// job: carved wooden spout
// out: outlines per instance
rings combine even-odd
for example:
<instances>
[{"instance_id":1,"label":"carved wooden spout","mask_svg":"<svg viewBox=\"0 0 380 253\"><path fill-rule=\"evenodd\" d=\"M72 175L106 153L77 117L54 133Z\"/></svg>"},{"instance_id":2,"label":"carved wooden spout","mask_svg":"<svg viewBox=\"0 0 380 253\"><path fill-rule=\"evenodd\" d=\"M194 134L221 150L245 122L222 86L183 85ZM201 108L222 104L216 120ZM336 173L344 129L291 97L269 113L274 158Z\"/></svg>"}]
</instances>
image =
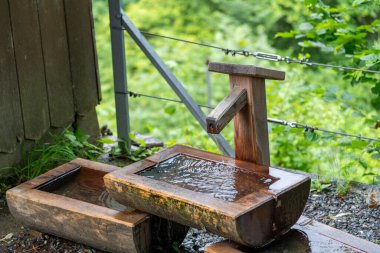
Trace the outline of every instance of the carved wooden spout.
<instances>
[{"instance_id":1,"label":"carved wooden spout","mask_svg":"<svg viewBox=\"0 0 380 253\"><path fill-rule=\"evenodd\" d=\"M243 88L238 87L234 87L231 91L229 95L220 103L218 105L209 115L206 120L207 124L207 132L214 134L219 134L228 123L232 120L236 113L240 111L248 102L247 94L247 90Z\"/></svg>"},{"instance_id":2,"label":"carved wooden spout","mask_svg":"<svg viewBox=\"0 0 380 253\"><path fill-rule=\"evenodd\" d=\"M265 79L280 80L284 80L285 76L285 72L257 67L250 65L242 65L218 63L210 62L209 67L210 71L229 74L230 80L231 92L210 114L206 120L208 132L213 134L220 133L232 118L234 118L234 131L235 157L241 160L253 162L257 164L270 166L269 151L269 145L267 121L266 96L265 87Z\"/></svg>"}]
</instances>

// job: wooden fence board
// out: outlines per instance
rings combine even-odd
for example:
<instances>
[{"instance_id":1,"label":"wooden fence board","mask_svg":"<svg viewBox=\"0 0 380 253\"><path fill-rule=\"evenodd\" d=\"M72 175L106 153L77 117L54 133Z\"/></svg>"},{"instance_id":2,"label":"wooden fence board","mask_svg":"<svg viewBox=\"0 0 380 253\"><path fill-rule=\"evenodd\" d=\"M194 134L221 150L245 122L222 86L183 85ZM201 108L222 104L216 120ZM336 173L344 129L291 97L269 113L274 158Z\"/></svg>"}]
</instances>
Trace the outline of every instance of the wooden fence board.
<instances>
[{"instance_id":1,"label":"wooden fence board","mask_svg":"<svg viewBox=\"0 0 380 253\"><path fill-rule=\"evenodd\" d=\"M9 1L12 27L14 38L14 43L20 93L22 108L25 134L25 138L30 139L38 139L46 132L50 125L48 102L43 57L39 27L37 4L34 0L19 0L15 1Z\"/></svg>"},{"instance_id":2,"label":"wooden fence board","mask_svg":"<svg viewBox=\"0 0 380 253\"><path fill-rule=\"evenodd\" d=\"M41 33L42 44L44 59L46 76L46 80L49 102L49 108L51 125L55 127L67 127L73 120L75 115L74 104L69 55L67 38L65 21L65 17L63 0L38 0L38 9Z\"/></svg>"},{"instance_id":3,"label":"wooden fence board","mask_svg":"<svg viewBox=\"0 0 380 253\"><path fill-rule=\"evenodd\" d=\"M91 0L85 0L80 1L76 0L64 0L65 7L67 31L69 40L69 47L71 67L74 89L74 97L76 106L76 110L78 114L82 115L94 108L99 103L97 71L93 36L92 32L91 9Z\"/></svg>"},{"instance_id":4,"label":"wooden fence board","mask_svg":"<svg viewBox=\"0 0 380 253\"><path fill-rule=\"evenodd\" d=\"M0 30L2 33L2 37L0 40L0 117L1 121L0 126L0 152L14 152L16 148L17 140L21 142L24 135L21 110L16 68L14 56L14 50L12 38L11 22L10 21L8 0L0 0Z\"/></svg>"},{"instance_id":5,"label":"wooden fence board","mask_svg":"<svg viewBox=\"0 0 380 253\"><path fill-rule=\"evenodd\" d=\"M90 14L89 18L91 22L91 31L93 43L93 47L95 64L96 75L97 85L98 98L98 102L99 104L102 99L102 97L99 72L99 66L97 60L98 59L96 43L94 18L93 13L92 5L92 1L89 2L89 7L90 11L89 14Z\"/></svg>"}]
</instances>

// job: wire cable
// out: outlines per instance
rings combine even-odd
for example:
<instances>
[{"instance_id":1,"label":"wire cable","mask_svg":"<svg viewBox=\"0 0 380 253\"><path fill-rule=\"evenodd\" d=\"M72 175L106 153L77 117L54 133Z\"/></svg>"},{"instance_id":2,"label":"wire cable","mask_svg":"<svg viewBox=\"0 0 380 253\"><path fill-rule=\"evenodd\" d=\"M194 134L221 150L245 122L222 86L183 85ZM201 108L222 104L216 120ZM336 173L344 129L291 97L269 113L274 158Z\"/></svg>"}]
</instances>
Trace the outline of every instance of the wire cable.
<instances>
[{"instance_id":1,"label":"wire cable","mask_svg":"<svg viewBox=\"0 0 380 253\"><path fill-rule=\"evenodd\" d=\"M164 35L156 34L144 31L141 31L141 33L142 33L149 36L159 37L161 38L173 40L182 42L190 44L198 45L200 46L207 47L220 50L225 50L224 48L207 44L203 43L186 40L172 37Z\"/></svg>"},{"instance_id":2,"label":"wire cable","mask_svg":"<svg viewBox=\"0 0 380 253\"><path fill-rule=\"evenodd\" d=\"M284 62L289 64L291 63L295 63L308 66L316 66L320 67L337 69L339 70L358 71L366 73L380 74L380 71L368 69L362 69L353 67L336 65L332 64L313 62L309 61L309 59L305 58L299 60L293 59L287 56L283 57L280 55L262 52L254 52L246 50L241 50L229 49L204 43L192 41L174 37L153 33L145 31L141 31L142 34L149 36L172 40L195 45L211 48L223 51L226 55L230 55L234 56L239 55L247 57L251 56L260 59L279 62Z\"/></svg>"},{"instance_id":3,"label":"wire cable","mask_svg":"<svg viewBox=\"0 0 380 253\"><path fill-rule=\"evenodd\" d=\"M360 139L370 141L376 142L380 142L380 139L372 138L359 135L351 134L339 131L335 131L322 128L299 123L297 122L289 122L284 120L269 118L266 120L270 123L286 126L288 126L292 128L298 128L313 132L314 131L318 131L347 137ZM136 92L132 91L131 91L124 92L119 92L117 93L127 94L131 97L133 98L144 97L159 100L172 102L179 103L183 104L184 103L180 100L151 95ZM210 109L214 109L214 108L206 105L200 104L197 105L200 107Z\"/></svg>"},{"instance_id":4,"label":"wire cable","mask_svg":"<svg viewBox=\"0 0 380 253\"><path fill-rule=\"evenodd\" d=\"M176 100L176 99L160 97L156 96L150 95L139 93L137 93L132 91L128 91L128 92L122 94L127 94L131 97L135 98L138 97L145 97L155 99L166 101L179 103L183 104L184 103L180 100ZM211 106L196 104L200 107L211 109L215 109L211 107L209 107Z\"/></svg>"}]
</instances>

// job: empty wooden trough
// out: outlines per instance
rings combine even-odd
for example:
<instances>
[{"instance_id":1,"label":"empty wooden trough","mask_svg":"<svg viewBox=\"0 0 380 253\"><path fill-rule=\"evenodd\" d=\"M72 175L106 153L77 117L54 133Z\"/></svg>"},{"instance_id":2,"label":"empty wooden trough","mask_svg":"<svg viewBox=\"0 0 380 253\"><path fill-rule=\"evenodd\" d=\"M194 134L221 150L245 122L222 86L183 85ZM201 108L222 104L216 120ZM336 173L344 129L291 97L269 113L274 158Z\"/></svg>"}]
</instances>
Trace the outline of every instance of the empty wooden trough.
<instances>
[{"instance_id":1,"label":"empty wooden trough","mask_svg":"<svg viewBox=\"0 0 380 253\"><path fill-rule=\"evenodd\" d=\"M104 186L103 176L120 168L81 159L77 159L71 162L56 168L38 177L7 191L7 202L12 215L24 224L34 229L94 247L98 249L113 252L128 253L171 252L173 243L180 244L186 235L188 227L157 217L148 214L120 204L110 197Z\"/></svg>"},{"instance_id":2,"label":"empty wooden trough","mask_svg":"<svg viewBox=\"0 0 380 253\"><path fill-rule=\"evenodd\" d=\"M108 174L104 178L106 187L113 198L124 204L182 224L206 230L247 246L258 247L266 244L286 233L298 220L304 208L309 194L310 180L307 176L287 172L283 170L260 165L183 146L177 145L129 166L124 170L118 170Z\"/></svg>"}]
</instances>

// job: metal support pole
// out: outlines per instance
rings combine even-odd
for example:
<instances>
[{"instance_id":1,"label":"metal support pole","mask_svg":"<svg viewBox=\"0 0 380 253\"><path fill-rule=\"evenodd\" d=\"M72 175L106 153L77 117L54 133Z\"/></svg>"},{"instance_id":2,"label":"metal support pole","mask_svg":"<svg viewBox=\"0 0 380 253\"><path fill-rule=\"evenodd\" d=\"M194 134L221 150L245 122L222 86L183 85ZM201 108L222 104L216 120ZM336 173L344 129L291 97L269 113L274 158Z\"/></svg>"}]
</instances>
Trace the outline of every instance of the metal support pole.
<instances>
[{"instance_id":1,"label":"metal support pole","mask_svg":"<svg viewBox=\"0 0 380 253\"><path fill-rule=\"evenodd\" d=\"M209 71L208 70L209 59L207 58L205 62L206 67L205 70L205 80L207 88L207 106L210 107L213 105L211 103L212 99L212 94L211 79L211 75ZM209 114L211 111L211 109L209 109Z\"/></svg>"},{"instance_id":2,"label":"metal support pole","mask_svg":"<svg viewBox=\"0 0 380 253\"><path fill-rule=\"evenodd\" d=\"M129 18L124 14L123 10L119 10L122 12L122 25L127 31L131 37L140 48L166 81L192 114L206 132L206 117L203 112L193 99L188 93L184 87L181 83L164 63L147 40ZM211 137L223 154L233 157L234 155L233 150L227 142L222 135L218 134L217 135L209 134L210 138Z\"/></svg>"},{"instance_id":3,"label":"metal support pole","mask_svg":"<svg viewBox=\"0 0 380 253\"><path fill-rule=\"evenodd\" d=\"M127 88L127 79L126 66L125 53L124 34L122 25L121 21L122 13L122 5L121 0L109 0L109 11L111 34L112 55L114 86L115 99L116 113L117 127L118 137L126 142L128 150L131 146L131 142L129 136L130 129L129 112Z\"/></svg>"}]
</instances>

